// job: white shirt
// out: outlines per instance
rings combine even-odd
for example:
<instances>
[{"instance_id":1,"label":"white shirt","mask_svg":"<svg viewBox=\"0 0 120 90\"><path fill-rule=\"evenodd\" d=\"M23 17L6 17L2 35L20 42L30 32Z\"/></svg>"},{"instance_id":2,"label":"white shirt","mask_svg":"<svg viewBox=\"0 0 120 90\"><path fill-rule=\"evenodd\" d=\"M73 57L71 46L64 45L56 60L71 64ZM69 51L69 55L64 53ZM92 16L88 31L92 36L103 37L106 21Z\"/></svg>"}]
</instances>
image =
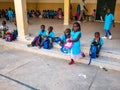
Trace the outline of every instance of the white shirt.
<instances>
[{"instance_id":1,"label":"white shirt","mask_svg":"<svg viewBox=\"0 0 120 90\"><path fill-rule=\"evenodd\" d=\"M82 1L80 4L81 10L84 10L84 5L86 4Z\"/></svg>"}]
</instances>

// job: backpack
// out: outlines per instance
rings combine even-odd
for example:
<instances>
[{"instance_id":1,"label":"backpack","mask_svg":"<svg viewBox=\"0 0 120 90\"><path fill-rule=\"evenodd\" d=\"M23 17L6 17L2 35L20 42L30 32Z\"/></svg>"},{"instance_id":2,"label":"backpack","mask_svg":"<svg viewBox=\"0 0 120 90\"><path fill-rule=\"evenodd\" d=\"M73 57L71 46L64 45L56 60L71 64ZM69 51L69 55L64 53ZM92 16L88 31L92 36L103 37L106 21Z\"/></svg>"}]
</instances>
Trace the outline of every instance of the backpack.
<instances>
[{"instance_id":1,"label":"backpack","mask_svg":"<svg viewBox=\"0 0 120 90\"><path fill-rule=\"evenodd\" d=\"M67 53L68 53L68 49L66 47L65 49L63 45L60 50L62 51L60 52Z\"/></svg>"},{"instance_id":2,"label":"backpack","mask_svg":"<svg viewBox=\"0 0 120 90\"><path fill-rule=\"evenodd\" d=\"M55 37L54 40L54 42L59 43L61 40L61 38L59 37Z\"/></svg>"},{"instance_id":3,"label":"backpack","mask_svg":"<svg viewBox=\"0 0 120 90\"><path fill-rule=\"evenodd\" d=\"M51 44L49 39L48 38L45 42L44 40L43 47L45 49L51 49L53 47L52 42Z\"/></svg>"},{"instance_id":4,"label":"backpack","mask_svg":"<svg viewBox=\"0 0 120 90\"><path fill-rule=\"evenodd\" d=\"M18 31L16 29L13 33L13 40L16 40L18 35Z\"/></svg>"},{"instance_id":5,"label":"backpack","mask_svg":"<svg viewBox=\"0 0 120 90\"><path fill-rule=\"evenodd\" d=\"M97 46L92 45L90 49L90 54L89 54L90 56L90 60L88 64L89 66L91 63L92 58L96 58L97 52L96 54L97 50Z\"/></svg>"},{"instance_id":6,"label":"backpack","mask_svg":"<svg viewBox=\"0 0 120 90\"><path fill-rule=\"evenodd\" d=\"M9 42L11 42L13 40L13 36L12 33L7 33L5 36L5 40Z\"/></svg>"}]
</instances>

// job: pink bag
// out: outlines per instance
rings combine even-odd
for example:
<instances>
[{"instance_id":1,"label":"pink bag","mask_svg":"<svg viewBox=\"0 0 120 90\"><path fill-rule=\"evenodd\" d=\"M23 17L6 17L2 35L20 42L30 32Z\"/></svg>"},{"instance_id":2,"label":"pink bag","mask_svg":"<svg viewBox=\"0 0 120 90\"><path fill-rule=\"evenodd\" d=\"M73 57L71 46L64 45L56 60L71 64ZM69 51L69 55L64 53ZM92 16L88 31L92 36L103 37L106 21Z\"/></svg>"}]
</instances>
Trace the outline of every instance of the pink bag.
<instances>
[{"instance_id":1,"label":"pink bag","mask_svg":"<svg viewBox=\"0 0 120 90\"><path fill-rule=\"evenodd\" d=\"M72 48L73 43L71 42L66 42L64 45L65 48ZM67 39L70 40L72 40L72 38Z\"/></svg>"}]
</instances>

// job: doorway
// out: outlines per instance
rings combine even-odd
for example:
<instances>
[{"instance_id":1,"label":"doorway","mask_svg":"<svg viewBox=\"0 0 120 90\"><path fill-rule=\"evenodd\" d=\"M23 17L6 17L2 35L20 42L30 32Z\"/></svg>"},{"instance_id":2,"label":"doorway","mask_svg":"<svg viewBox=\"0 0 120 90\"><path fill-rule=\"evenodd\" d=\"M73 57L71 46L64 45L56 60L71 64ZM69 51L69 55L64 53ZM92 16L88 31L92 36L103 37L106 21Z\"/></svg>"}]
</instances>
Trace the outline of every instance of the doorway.
<instances>
[{"instance_id":1,"label":"doorway","mask_svg":"<svg viewBox=\"0 0 120 90\"><path fill-rule=\"evenodd\" d=\"M107 8L110 8L112 13L114 14L116 2L116 0L97 0L97 9L96 16L96 20L99 20L103 19L103 21L106 13Z\"/></svg>"}]
</instances>

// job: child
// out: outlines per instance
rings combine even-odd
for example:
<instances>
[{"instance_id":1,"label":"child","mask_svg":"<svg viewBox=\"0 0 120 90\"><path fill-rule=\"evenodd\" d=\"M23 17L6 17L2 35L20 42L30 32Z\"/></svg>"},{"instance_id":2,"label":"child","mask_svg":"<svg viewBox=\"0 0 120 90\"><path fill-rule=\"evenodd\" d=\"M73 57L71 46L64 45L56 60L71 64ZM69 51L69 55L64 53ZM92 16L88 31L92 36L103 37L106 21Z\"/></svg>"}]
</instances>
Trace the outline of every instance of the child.
<instances>
[{"instance_id":1,"label":"child","mask_svg":"<svg viewBox=\"0 0 120 90\"><path fill-rule=\"evenodd\" d=\"M75 20L78 20L80 16L80 5L78 3L76 15L75 18Z\"/></svg>"},{"instance_id":2,"label":"child","mask_svg":"<svg viewBox=\"0 0 120 90\"><path fill-rule=\"evenodd\" d=\"M7 12L8 17L10 21L11 22L12 22L13 16L13 12L10 7L9 10Z\"/></svg>"},{"instance_id":3,"label":"child","mask_svg":"<svg viewBox=\"0 0 120 90\"><path fill-rule=\"evenodd\" d=\"M91 41L91 46L96 46L96 52L97 50L96 55L96 57L99 57L99 53L101 48L104 43L103 39L100 37L100 33L99 32L95 32L95 36Z\"/></svg>"},{"instance_id":4,"label":"child","mask_svg":"<svg viewBox=\"0 0 120 90\"><path fill-rule=\"evenodd\" d=\"M0 37L4 38L4 36L8 30L9 29L7 25L6 26L6 21L2 21L2 26L0 28Z\"/></svg>"},{"instance_id":5,"label":"child","mask_svg":"<svg viewBox=\"0 0 120 90\"><path fill-rule=\"evenodd\" d=\"M53 28L54 27L50 26L48 27L48 31L45 37L43 37L41 43L39 47L40 49L42 47L45 41L49 40L51 45L53 46L54 37L55 37L53 30Z\"/></svg>"},{"instance_id":6,"label":"child","mask_svg":"<svg viewBox=\"0 0 120 90\"><path fill-rule=\"evenodd\" d=\"M37 35L34 39L31 43L31 44L26 45L29 47L33 46L31 47L36 46L40 46L40 45L42 41L42 37L43 39L46 35L45 25L41 25L41 28L38 33L38 37Z\"/></svg>"},{"instance_id":7,"label":"child","mask_svg":"<svg viewBox=\"0 0 120 90\"><path fill-rule=\"evenodd\" d=\"M114 18L113 14L112 14L110 9L107 9L107 14L105 15L104 28L105 32L105 36L103 38L107 39L105 38L109 37L107 38L112 39L112 35L110 31L112 25L113 23L113 27L115 27Z\"/></svg>"},{"instance_id":8,"label":"child","mask_svg":"<svg viewBox=\"0 0 120 90\"><path fill-rule=\"evenodd\" d=\"M94 9L92 14L91 17L91 21L94 22L96 18L96 10Z\"/></svg>"},{"instance_id":9,"label":"child","mask_svg":"<svg viewBox=\"0 0 120 90\"><path fill-rule=\"evenodd\" d=\"M47 34L47 38L49 38L52 43L54 40L55 35L53 31L53 27L51 26L49 26Z\"/></svg>"},{"instance_id":10,"label":"child","mask_svg":"<svg viewBox=\"0 0 120 90\"><path fill-rule=\"evenodd\" d=\"M18 36L18 28L16 22L14 23L16 27L14 31L13 32L13 40L16 40Z\"/></svg>"},{"instance_id":11,"label":"child","mask_svg":"<svg viewBox=\"0 0 120 90\"><path fill-rule=\"evenodd\" d=\"M73 25L73 30L72 28L71 34L72 40L68 40L68 42L73 42L73 44L70 52L71 60L69 63L69 65L74 64L74 59L79 59L84 56L82 52L81 53L80 45L81 31L81 27L79 23L77 22L76 21Z\"/></svg>"},{"instance_id":12,"label":"child","mask_svg":"<svg viewBox=\"0 0 120 90\"><path fill-rule=\"evenodd\" d=\"M67 53L69 52L69 49L66 49L64 46L66 42L70 37L70 33L71 31L68 27L64 32L64 34L62 35L60 43L61 49L62 52Z\"/></svg>"},{"instance_id":13,"label":"child","mask_svg":"<svg viewBox=\"0 0 120 90\"><path fill-rule=\"evenodd\" d=\"M58 12L58 19L62 19L63 17L62 18L63 15L62 10L63 9L59 8L57 14Z\"/></svg>"},{"instance_id":14,"label":"child","mask_svg":"<svg viewBox=\"0 0 120 90\"><path fill-rule=\"evenodd\" d=\"M62 34L60 45L63 46L68 38L70 38L70 33L71 31L68 27L64 32L63 36Z\"/></svg>"}]
</instances>

